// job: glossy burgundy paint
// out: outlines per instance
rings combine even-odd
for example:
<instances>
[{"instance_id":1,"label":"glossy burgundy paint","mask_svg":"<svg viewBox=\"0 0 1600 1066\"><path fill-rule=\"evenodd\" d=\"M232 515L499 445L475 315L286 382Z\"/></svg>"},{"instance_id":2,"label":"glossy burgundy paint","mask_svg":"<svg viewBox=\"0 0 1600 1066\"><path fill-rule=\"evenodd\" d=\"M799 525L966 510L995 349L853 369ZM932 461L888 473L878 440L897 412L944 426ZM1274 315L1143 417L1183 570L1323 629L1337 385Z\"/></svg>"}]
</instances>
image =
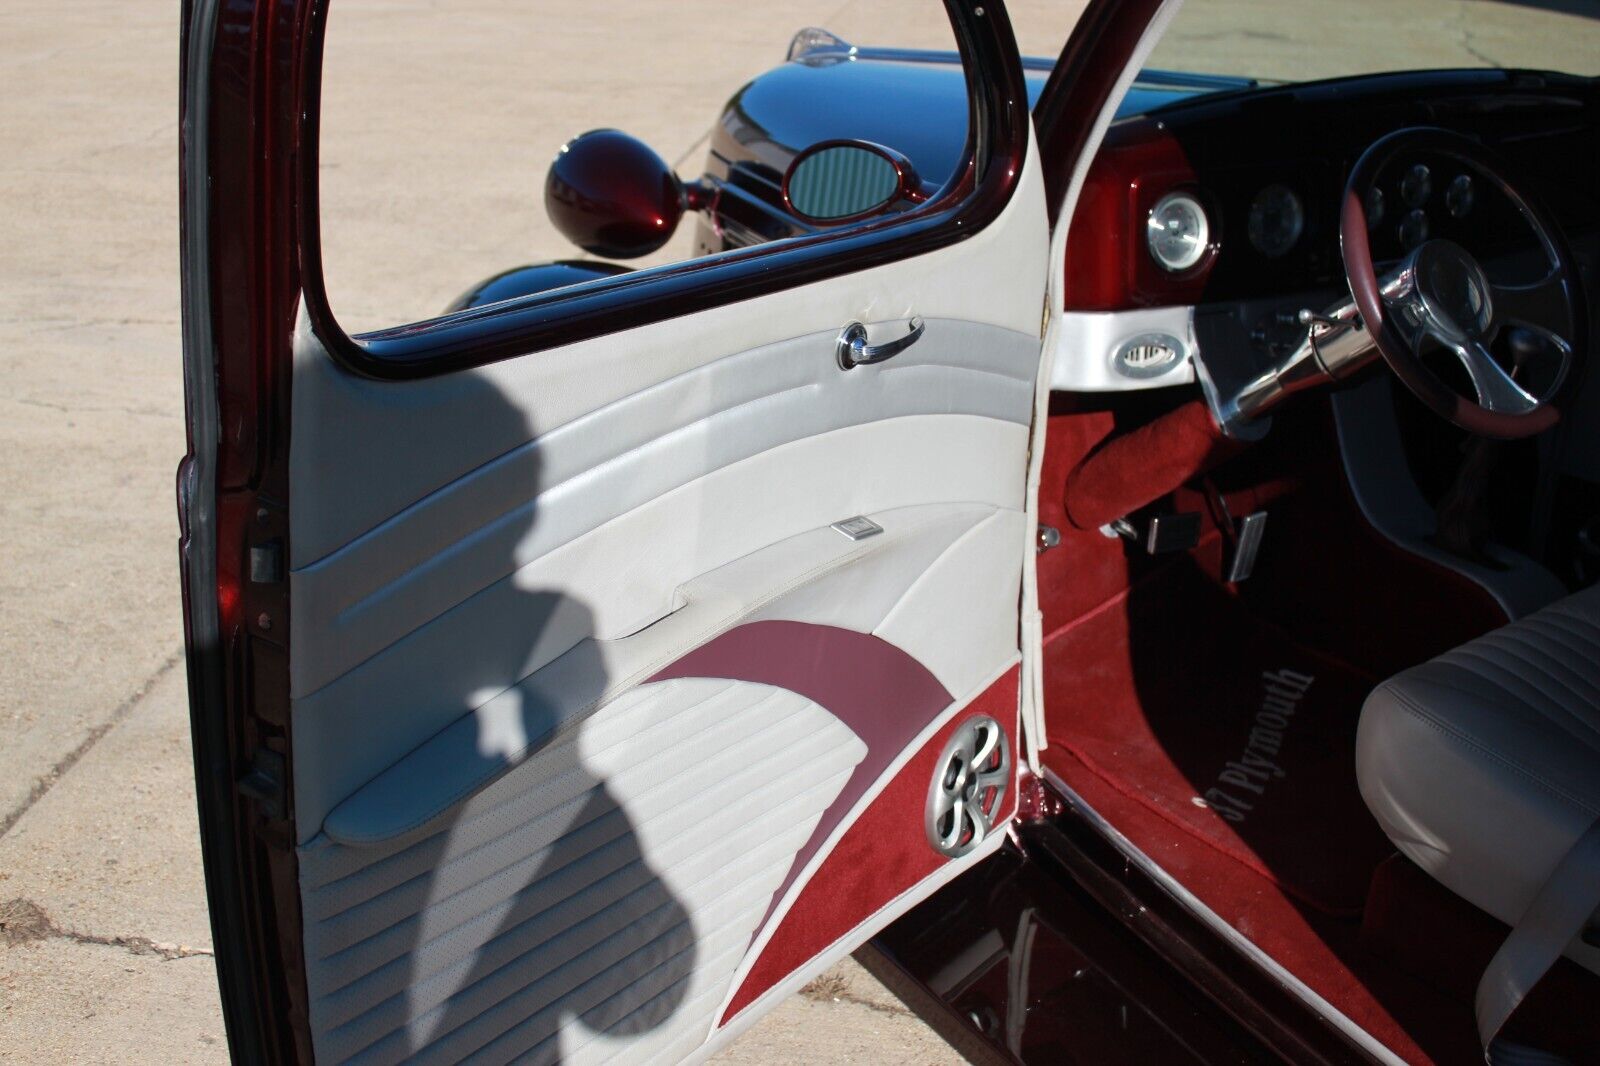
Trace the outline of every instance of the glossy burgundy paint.
<instances>
[{"instance_id":1,"label":"glossy burgundy paint","mask_svg":"<svg viewBox=\"0 0 1600 1066\"><path fill-rule=\"evenodd\" d=\"M1104 311L1137 307L1193 304L1198 301L1221 246L1220 217L1204 191L1197 186L1195 172L1177 139L1157 120L1145 118L1121 124L1111 129L1086 178L1074 211L1064 266L1064 302L1067 310ZM1149 253L1145 238L1145 220L1160 197L1180 189L1197 197L1211 220L1211 244L1197 265L1176 274L1161 268Z\"/></svg>"},{"instance_id":2,"label":"glossy burgundy paint","mask_svg":"<svg viewBox=\"0 0 1600 1066\"><path fill-rule=\"evenodd\" d=\"M1090 146L1100 114L1115 89L1163 0L1091 0L1079 17L1032 112L1046 187L1046 206L1052 225L1058 223L1074 167Z\"/></svg>"},{"instance_id":3,"label":"glossy burgundy paint","mask_svg":"<svg viewBox=\"0 0 1600 1066\"><path fill-rule=\"evenodd\" d=\"M741 625L700 646L649 679L653 682L692 676L753 682L786 689L809 698L837 717L867 745L867 752L795 858L771 905L775 907L814 855L862 797L916 738L955 699L921 663L898 647L873 635L836 627L772 619ZM758 931L773 915L771 906Z\"/></svg>"},{"instance_id":4,"label":"glossy burgundy paint","mask_svg":"<svg viewBox=\"0 0 1600 1066\"><path fill-rule=\"evenodd\" d=\"M296 172L300 81L312 5L302 0L224 3L207 19L193 3L185 4L181 153L186 338L207 337L210 363L215 382L216 424L205 433L215 444L212 485L195 486L192 457L181 472L180 509L197 497L214 500L209 527L184 525L189 537L210 536L211 544L185 540L185 623L201 837L224 1017L235 1061L309 1061L292 809L286 645L290 606L285 585L243 581L251 547L276 540L287 557L287 478L290 348L300 294L300 258L296 252ZM214 587L195 587L188 562L197 554L214 555ZM197 629L195 605L211 597L221 628L214 634ZM254 798L238 782L265 766ZM200 434L190 426L191 457ZM284 764L275 776L269 768L276 757Z\"/></svg>"},{"instance_id":5,"label":"glossy burgundy paint","mask_svg":"<svg viewBox=\"0 0 1600 1066\"><path fill-rule=\"evenodd\" d=\"M614 128L586 131L563 145L548 170L544 193L544 208L551 221L562 234L585 251L607 258L636 258L655 252L670 239L687 207L683 184L667 163L643 142Z\"/></svg>"},{"instance_id":6,"label":"glossy burgundy paint","mask_svg":"<svg viewBox=\"0 0 1600 1066\"><path fill-rule=\"evenodd\" d=\"M540 292L624 273L630 269L621 265L591 260L563 260L522 266L501 272L480 282L465 292L444 309L446 314Z\"/></svg>"}]
</instances>

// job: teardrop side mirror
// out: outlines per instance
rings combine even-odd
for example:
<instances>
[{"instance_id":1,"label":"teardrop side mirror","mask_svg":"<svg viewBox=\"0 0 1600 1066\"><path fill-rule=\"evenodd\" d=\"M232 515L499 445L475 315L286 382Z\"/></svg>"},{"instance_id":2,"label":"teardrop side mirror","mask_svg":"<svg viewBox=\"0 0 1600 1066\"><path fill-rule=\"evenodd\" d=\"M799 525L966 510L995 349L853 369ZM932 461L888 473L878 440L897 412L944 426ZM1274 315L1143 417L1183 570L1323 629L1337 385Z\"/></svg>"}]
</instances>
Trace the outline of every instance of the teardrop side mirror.
<instances>
[{"instance_id":1,"label":"teardrop side mirror","mask_svg":"<svg viewBox=\"0 0 1600 1066\"><path fill-rule=\"evenodd\" d=\"M636 258L657 251L671 238L688 204L684 186L668 164L651 148L638 139L613 128L585 132L563 145L549 169L545 185L545 206L548 217L563 235L588 253L608 258Z\"/></svg>"},{"instance_id":2,"label":"teardrop side mirror","mask_svg":"<svg viewBox=\"0 0 1600 1066\"><path fill-rule=\"evenodd\" d=\"M871 217L905 200L917 204L928 199L920 179L906 156L881 145L859 140L831 140L812 145L795 156L783 178L782 195L788 211L806 221L829 226Z\"/></svg>"}]
</instances>

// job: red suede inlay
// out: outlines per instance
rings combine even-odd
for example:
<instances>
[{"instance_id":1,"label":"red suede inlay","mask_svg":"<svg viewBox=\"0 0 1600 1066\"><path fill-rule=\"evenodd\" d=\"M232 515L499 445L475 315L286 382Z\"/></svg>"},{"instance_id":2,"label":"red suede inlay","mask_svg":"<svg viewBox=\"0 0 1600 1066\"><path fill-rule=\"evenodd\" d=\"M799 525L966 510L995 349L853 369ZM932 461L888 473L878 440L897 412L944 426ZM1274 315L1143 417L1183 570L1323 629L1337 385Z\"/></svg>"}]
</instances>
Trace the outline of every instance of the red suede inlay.
<instances>
[{"instance_id":1,"label":"red suede inlay","mask_svg":"<svg viewBox=\"0 0 1600 1066\"><path fill-rule=\"evenodd\" d=\"M1119 540L1104 537L1096 530L1080 530L1071 523L1065 512L1065 488L1068 476L1090 450L1114 430L1113 416L1108 412L1051 413L1048 424L1038 503L1040 523L1058 529L1062 543L1036 557L1036 571L1046 632L1096 606L1125 589L1130 581L1129 561Z\"/></svg>"},{"instance_id":2,"label":"red suede inlay","mask_svg":"<svg viewBox=\"0 0 1600 1066\"><path fill-rule=\"evenodd\" d=\"M1051 736L1119 791L1223 854L1258 871L1302 902L1329 913L1359 913L1372 869L1393 850L1358 794L1353 757L1356 712L1377 678L1297 643L1281 630L1263 624L1179 555L1122 602L1054 635L1045 649L1051 713L1067 723Z\"/></svg>"},{"instance_id":3,"label":"red suede inlay","mask_svg":"<svg viewBox=\"0 0 1600 1066\"><path fill-rule=\"evenodd\" d=\"M1203 399L1195 399L1129 432L1113 438L1089 456L1072 473L1066 482L1065 509L1070 521L1081 530L1096 530L1157 500L1241 450L1243 445L1221 433Z\"/></svg>"},{"instance_id":4,"label":"red suede inlay","mask_svg":"<svg viewBox=\"0 0 1600 1066\"><path fill-rule=\"evenodd\" d=\"M1015 666L977 697L910 759L846 832L785 915L718 1024L725 1024L762 994L857 927L884 906L950 861L933 850L926 837L924 819L929 788L939 755L960 724L975 715L986 714L1006 725L1015 767L1020 669ZM1001 803L1000 818L1008 820L1014 809L1014 792L1008 792Z\"/></svg>"},{"instance_id":5,"label":"red suede inlay","mask_svg":"<svg viewBox=\"0 0 1600 1066\"><path fill-rule=\"evenodd\" d=\"M1044 761L1092 806L1216 912L1356 1022L1410 1062L1478 1059L1471 1007L1370 956L1357 943L1358 922L1316 911L1281 887L1315 873L1312 848L1320 846L1340 897L1376 864L1371 852L1352 853L1341 819L1311 816L1321 797L1298 797L1303 826L1285 822L1273 831L1305 836L1248 840L1248 857L1183 827L1140 793L1146 781L1189 782L1189 760L1217 747L1193 736L1241 697L1226 677L1250 677L1238 664L1279 642L1257 638L1274 628L1345 675L1384 677L1504 623L1504 614L1481 586L1382 539L1367 523L1343 477L1337 440L1326 404L1307 399L1280 414L1269 437L1212 475L1231 515L1267 508L1271 516L1253 579L1233 588L1218 583L1225 549L1213 500L1193 481L1157 507L1201 513L1204 532L1199 548L1183 557L1149 558L1127 543L1073 528L1065 515L1066 476L1114 427L1111 413L1054 410L1048 427L1044 484L1061 492L1041 491L1041 521L1061 528L1064 543L1038 557L1038 576L1047 634L1046 694L1052 743ZM1156 738L1135 760L1104 736L1094 771L1071 752L1081 713L1091 722L1114 708ZM1345 715L1315 739L1328 747L1324 769L1347 798L1354 781L1354 753L1346 738L1360 710L1359 684L1323 713ZM1211 581L1213 596L1237 598L1238 608L1197 612L1191 595L1171 595L1163 569L1185 568L1187 581ZM1140 700L1167 701L1153 730Z\"/></svg>"},{"instance_id":6,"label":"red suede inlay","mask_svg":"<svg viewBox=\"0 0 1600 1066\"><path fill-rule=\"evenodd\" d=\"M1408 1063L1468 1063L1478 1054L1470 1007L1463 1009L1423 988L1394 995L1394 982L1375 981L1370 967L1359 967L1362 954L1354 941L1357 922L1333 918L1305 908L1251 868L1228 859L1118 791L1087 769L1067 750L1053 745L1042 753L1046 766L1064 779L1075 792L1227 922Z\"/></svg>"}]
</instances>

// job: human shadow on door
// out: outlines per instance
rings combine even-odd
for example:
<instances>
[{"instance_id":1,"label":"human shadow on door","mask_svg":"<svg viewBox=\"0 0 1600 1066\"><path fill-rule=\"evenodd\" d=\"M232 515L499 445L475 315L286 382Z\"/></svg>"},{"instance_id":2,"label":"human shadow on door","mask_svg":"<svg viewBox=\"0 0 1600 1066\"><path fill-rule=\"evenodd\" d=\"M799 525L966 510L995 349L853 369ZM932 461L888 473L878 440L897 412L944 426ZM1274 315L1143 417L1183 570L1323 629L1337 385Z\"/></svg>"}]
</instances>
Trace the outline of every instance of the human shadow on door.
<instances>
[{"instance_id":1,"label":"human shadow on door","mask_svg":"<svg viewBox=\"0 0 1600 1066\"><path fill-rule=\"evenodd\" d=\"M428 742L447 757L445 766L412 759L409 785L434 793L463 779L474 783L445 814L394 845L342 847L301 872L322 883L308 890L306 922L322 926L308 941L317 1054L326 1061L507 1061L566 1062L648 1056L681 1035L663 1027L683 1003L696 963L697 945L689 914L647 854L631 817L593 763L597 745L609 745L604 765L617 766L616 746L629 740L612 725L601 740L586 735L593 721L581 719L607 686L591 608L561 591L530 586L528 546L541 516L540 442L517 404L493 388L469 396L484 439L523 442L463 477L496 484L496 497L516 505L446 549L470 553L495 543L500 577L483 589L462 588L461 602L392 649L441 622L467 635L457 661L439 664L475 693L476 710ZM470 730L471 744L436 745L450 730Z\"/></svg>"}]
</instances>

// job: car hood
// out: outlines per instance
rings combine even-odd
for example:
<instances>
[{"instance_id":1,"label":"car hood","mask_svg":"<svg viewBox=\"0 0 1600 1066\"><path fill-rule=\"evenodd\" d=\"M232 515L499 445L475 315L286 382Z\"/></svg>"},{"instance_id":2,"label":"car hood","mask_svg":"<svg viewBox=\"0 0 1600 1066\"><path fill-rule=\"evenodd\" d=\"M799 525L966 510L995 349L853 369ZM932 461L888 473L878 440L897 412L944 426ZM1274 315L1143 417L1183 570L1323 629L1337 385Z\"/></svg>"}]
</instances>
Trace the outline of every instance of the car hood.
<instances>
[{"instance_id":1,"label":"car hood","mask_svg":"<svg viewBox=\"0 0 1600 1066\"><path fill-rule=\"evenodd\" d=\"M802 55L766 72L740 89L729 102L712 145L725 162L752 161L781 172L795 153L808 145L834 138L860 139L893 148L908 157L925 180L938 184L948 180L961 160L967 129L967 96L963 69L955 53L855 48ZM1143 70L1118 108L1117 118L1142 114L1214 92L1251 87L1250 80ZM1024 60L1030 109L1037 101L1053 65L1048 60Z\"/></svg>"}]
</instances>

